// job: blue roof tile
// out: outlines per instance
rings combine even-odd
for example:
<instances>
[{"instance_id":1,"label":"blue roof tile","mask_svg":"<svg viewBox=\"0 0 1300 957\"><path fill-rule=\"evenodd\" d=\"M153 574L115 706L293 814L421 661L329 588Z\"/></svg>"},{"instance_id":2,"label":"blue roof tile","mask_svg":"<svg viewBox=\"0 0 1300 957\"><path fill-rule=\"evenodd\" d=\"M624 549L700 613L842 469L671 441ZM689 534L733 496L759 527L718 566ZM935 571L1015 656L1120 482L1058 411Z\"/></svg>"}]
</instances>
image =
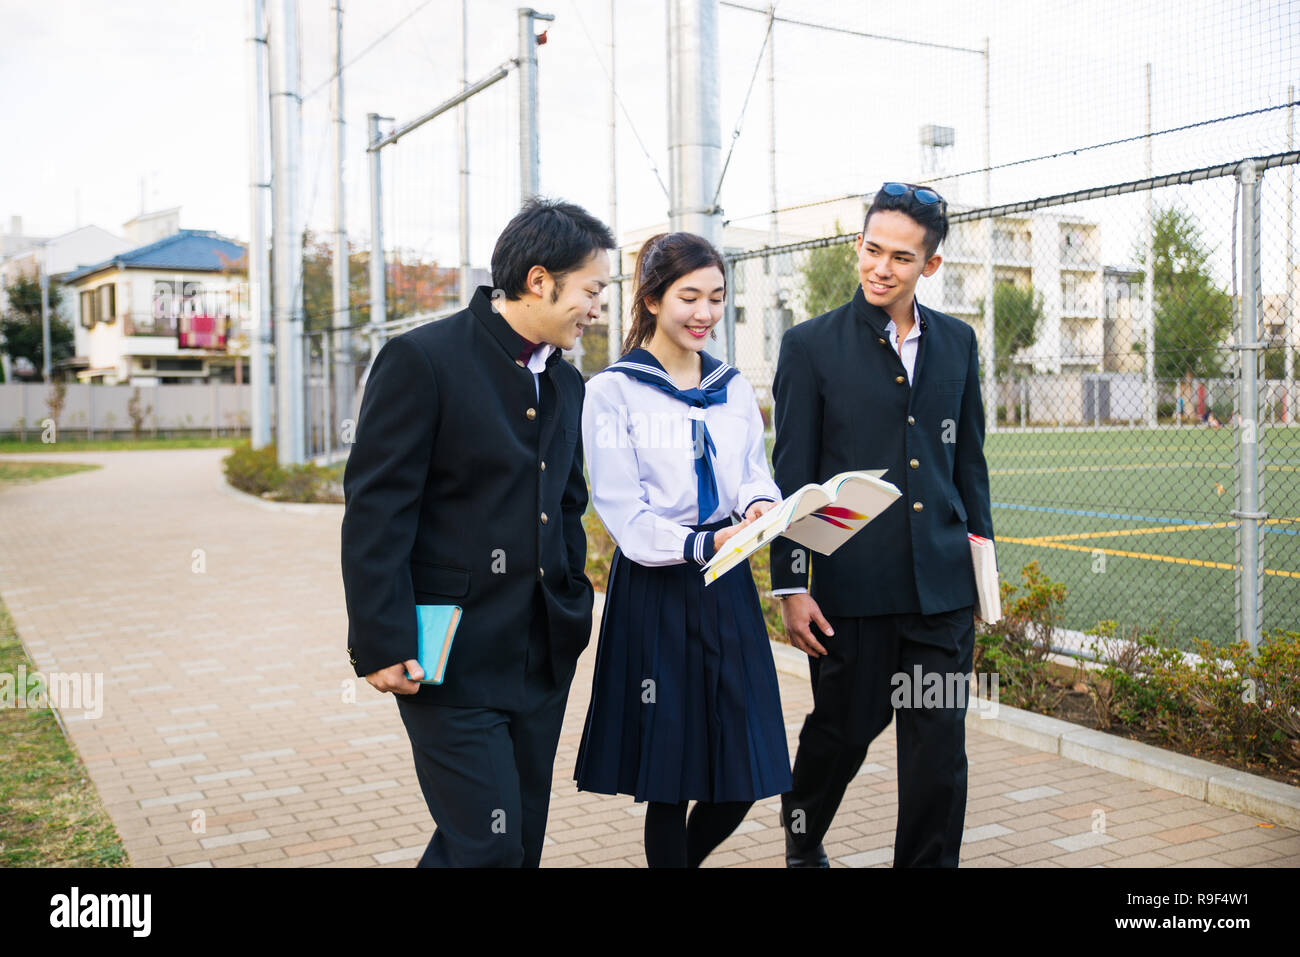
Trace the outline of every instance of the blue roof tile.
<instances>
[{"instance_id":1,"label":"blue roof tile","mask_svg":"<svg viewBox=\"0 0 1300 957\"><path fill-rule=\"evenodd\" d=\"M110 259L94 265L82 267L64 276L63 282L74 282L86 276L114 267L211 271L220 270L244 255L247 249L244 245L223 237L212 231L192 230L187 229L144 246L124 252Z\"/></svg>"}]
</instances>

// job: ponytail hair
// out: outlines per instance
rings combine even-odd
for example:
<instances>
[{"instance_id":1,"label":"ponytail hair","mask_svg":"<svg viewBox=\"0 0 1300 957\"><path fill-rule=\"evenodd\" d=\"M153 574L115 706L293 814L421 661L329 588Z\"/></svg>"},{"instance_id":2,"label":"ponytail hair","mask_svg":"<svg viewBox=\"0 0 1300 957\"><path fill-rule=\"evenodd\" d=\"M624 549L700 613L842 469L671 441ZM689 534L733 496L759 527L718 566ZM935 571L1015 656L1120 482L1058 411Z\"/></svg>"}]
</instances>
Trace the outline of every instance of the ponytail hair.
<instances>
[{"instance_id":1,"label":"ponytail hair","mask_svg":"<svg viewBox=\"0 0 1300 957\"><path fill-rule=\"evenodd\" d=\"M659 302L670 287L680 278L698 269L715 266L726 276L725 262L718 250L702 236L684 232L656 234L645 241L638 253L634 269L634 289L631 306L631 324L623 343L623 354L643 345L653 337L656 329L656 317L649 309L649 302Z\"/></svg>"}]
</instances>

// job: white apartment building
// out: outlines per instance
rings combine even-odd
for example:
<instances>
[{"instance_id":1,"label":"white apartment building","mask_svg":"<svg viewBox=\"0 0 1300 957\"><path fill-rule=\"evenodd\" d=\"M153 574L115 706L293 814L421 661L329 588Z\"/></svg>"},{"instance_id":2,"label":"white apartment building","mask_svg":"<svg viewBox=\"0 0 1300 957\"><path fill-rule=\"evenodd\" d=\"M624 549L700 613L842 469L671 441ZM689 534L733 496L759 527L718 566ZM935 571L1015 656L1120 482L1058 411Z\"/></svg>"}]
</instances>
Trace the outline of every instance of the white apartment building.
<instances>
[{"instance_id":1,"label":"white apartment building","mask_svg":"<svg viewBox=\"0 0 1300 957\"><path fill-rule=\"evenodd\" d=\"M994 281L1029 286L1042 295L1042 314L1035 344L1014 358L1024 371L1061 373L1101 370L1105 346L1105 286L1100 254L1100 226L1079 217L1046 211L995 219L992 233ZM807 318L803 268L806 252L749 258L736 264L731 291L736 312L735 363L765 400L775 368L781 336L790 326ZM986 355L979 304L983 298L988 241L986 221L954 223L940 252L944 262L934 277L921 279L917 293L921 303L971 323L981 335L981 354ZM823 203L782 214L779 241L782 245L859 232L872 195ZM766 228L724 227L724 246L727 253L759 249L771 242ZM626 233L622 256L623 269L630 274L637 251L644 239L667 228L663 223ZM625 286L625 312L632 289ZM724 355L721 339L717 354Z\"/></svg>"}]
</instances>

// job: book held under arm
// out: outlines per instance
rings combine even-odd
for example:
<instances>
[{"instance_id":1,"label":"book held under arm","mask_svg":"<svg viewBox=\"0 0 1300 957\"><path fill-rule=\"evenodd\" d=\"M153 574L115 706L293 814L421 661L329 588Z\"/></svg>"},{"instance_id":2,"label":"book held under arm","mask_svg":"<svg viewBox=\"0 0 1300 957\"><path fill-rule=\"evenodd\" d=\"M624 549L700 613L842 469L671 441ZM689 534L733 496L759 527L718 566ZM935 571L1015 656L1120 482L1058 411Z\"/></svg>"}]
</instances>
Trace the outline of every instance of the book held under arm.
<instances>
[{"instance_id":1,"label":"book held under arm","mask_svg":"<svg viewBox=\"0 0 1300 957\"><path fill-rule=\"evenodd\" d=\"M810 483L788 496L728 540L704 567L705 585L711 583L778 537L784 537L824 555L831 554L902 495L897 487L881 478L886 470L842 472L821 484Z\"/></svg>"},{"instance_id":2,"label":"book held under arm","mask_svg":"<svg viewBox=\"0 0 1300 957\"><path fill-rule=\"evenodd\" d=\"M977 593L975 613L985 623L991 624L1000 620L1002 616L1000 597L1000 585L993 541L974 534L967 534L969 539Z\"/></svg>"},{"instance_id":3,"label":"book held under arm","mask_svg":"<svg viewBox=\"0 0 1300 957\"><path fill-rule=\"evenodd\" d=\"M417 659L424 672L423 679L412 679L409 673L404 673L409 680L416 680L422 684L439 685L443 683L454 636L462 614L462 606L450 605L416 605L418 637Z\"/></svg>"}]
</instances>

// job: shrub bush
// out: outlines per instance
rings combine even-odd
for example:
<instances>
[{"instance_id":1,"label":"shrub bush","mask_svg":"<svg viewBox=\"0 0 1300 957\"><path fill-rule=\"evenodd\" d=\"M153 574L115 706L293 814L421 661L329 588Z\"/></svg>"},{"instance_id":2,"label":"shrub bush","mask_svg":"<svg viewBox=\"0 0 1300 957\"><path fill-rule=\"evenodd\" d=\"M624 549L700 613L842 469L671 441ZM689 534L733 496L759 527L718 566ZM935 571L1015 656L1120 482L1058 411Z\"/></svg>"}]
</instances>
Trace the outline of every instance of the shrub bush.
<instances>
[{"instance_id":1,"label":"shrub bush","mask_svg":"<svg viewBox=\"0 0 1300 957\"><path fill-rule=\"evenodd\" d=\"M246 448L237 449L224 459L223 464L228 483L237 489L259 496L278 489L285 480L285 471L278 465L276 448L273 444L258 449Z\"/></svg>"}]
</instances>

